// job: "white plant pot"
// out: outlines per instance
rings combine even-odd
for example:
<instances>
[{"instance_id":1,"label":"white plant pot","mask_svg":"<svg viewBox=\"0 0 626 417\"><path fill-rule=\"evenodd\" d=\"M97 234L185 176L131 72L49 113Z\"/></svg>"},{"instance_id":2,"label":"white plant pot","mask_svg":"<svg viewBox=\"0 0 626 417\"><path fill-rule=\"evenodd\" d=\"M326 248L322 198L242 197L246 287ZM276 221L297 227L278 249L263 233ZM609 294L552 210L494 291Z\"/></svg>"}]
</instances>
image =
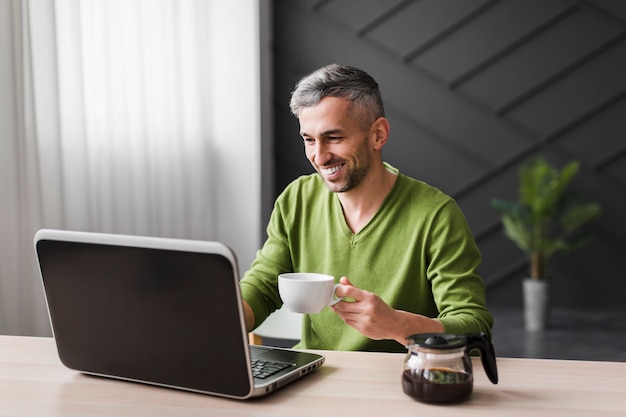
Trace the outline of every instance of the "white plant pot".
<instances>
[{"instance_id":1,"label":"white plant pot","mask_svg":"<svg viewBox=\"0 0 626 417\"><path fill-rule=\"evenodd\" d=\"M525 327L527 331L534 332L539 332L547 329L549 316L549 286L548 282L540 280L535 280L528 278L523 280L524 312Z\"/></svg>"}]
</instances>

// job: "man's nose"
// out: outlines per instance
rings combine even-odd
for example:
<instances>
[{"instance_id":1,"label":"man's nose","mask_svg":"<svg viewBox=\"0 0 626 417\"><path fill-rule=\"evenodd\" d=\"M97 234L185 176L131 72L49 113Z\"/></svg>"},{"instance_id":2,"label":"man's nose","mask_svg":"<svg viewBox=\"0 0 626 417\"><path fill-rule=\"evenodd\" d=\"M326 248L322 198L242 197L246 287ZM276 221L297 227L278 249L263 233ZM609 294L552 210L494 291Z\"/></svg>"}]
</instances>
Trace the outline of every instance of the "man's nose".
<instances>
[{"instance_id":1,"label":"man's nose","mask_svg":"<svg viewBox=\"0 0 626 417\"><path fill-rule=\"evenodd\" d=\"M320 166L324 165L330 158L330 154L327 147L323 141L316 141L314 149L314 160L317 165Z\"/></svg>"}]
</instances>

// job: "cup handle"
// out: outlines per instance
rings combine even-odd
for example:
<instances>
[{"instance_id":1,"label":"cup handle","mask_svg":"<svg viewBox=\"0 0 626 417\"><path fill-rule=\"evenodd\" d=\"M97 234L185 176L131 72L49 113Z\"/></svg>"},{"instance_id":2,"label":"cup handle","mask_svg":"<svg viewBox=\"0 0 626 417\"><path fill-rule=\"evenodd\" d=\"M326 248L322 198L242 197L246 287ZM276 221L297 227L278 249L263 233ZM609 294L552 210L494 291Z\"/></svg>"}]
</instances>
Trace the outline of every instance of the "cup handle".
<instances>
[{"instance_id":1,"label":"cup handle","mask_svg":"<svg viewBox=\"0 0 626 417\"><path fill-rule=\"evenodd\" d=\"M342 286L342 284L337 283L335 284L334 284L332 293L331 298L330 302L329 300L328 306L330 306L334 305L340 301L344 300L343 299L343 298L335 296L335 292L338 287Z\"/></svg>"}]
</instances>

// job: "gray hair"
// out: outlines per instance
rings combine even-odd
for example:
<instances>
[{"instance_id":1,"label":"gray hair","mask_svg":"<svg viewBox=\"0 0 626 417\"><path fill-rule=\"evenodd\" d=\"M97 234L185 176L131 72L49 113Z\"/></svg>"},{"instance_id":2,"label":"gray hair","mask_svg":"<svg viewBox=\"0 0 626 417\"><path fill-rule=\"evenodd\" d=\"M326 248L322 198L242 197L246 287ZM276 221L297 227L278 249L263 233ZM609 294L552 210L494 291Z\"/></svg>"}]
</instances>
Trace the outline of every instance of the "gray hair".
<instances>
[{"instance_id":1,"label":"gray hair","mask_svg":"<svg viewBox=\"0 0 626 417\"><path fill-rule=\"evenodd\" d=\"M346 99L352 102L349 116L359 120L365 129L378 118L385 116L384 106L378 84L369 74L358 68L344 65L330 64L317 70L299 80L291 96L290 105L291 112L297 117L303 108L315 106L325 97L336 97Z\"/></svg>"}]
</instances>

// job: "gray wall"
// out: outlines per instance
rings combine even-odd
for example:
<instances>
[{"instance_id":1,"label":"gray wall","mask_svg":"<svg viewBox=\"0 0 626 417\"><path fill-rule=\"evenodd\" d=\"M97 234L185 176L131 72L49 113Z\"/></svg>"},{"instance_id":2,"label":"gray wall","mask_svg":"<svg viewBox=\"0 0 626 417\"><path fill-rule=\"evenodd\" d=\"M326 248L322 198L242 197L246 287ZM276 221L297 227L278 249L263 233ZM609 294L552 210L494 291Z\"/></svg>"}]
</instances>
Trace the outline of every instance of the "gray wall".
<instances>
[{"instance_id":1,"label":"gray wall","mask_svg":"<svg viewBox=\"0 0 626 417\"><path fill-rule=\"evenodd\" d=\"M552 277L554 305L567 307L624 309L626 290L626 274L623 264L626 247L626 157L626 0L501 0L385 0L275 0L273 17L274 123L275 194L298 175L312 171L303 153L297 122L288 112L289 93L299 77L325 64L335 62L361 66L379 80L392 128L384 158L406 174L428 182L454 197L465 212L483 254L481 271L487 286L488 303L493 306L521 305L521 278L527 274L528 265L522 253L502 235L499 217L488 205L490 197L514 197L517 192L517 165L529 155L540 152L559 167L573 158L582 161L581 173L574 185L577 191L602 204L605 213L594 228L596 237L591 246L555 260L548 268Z\"/></svg>"}]
</instances>

